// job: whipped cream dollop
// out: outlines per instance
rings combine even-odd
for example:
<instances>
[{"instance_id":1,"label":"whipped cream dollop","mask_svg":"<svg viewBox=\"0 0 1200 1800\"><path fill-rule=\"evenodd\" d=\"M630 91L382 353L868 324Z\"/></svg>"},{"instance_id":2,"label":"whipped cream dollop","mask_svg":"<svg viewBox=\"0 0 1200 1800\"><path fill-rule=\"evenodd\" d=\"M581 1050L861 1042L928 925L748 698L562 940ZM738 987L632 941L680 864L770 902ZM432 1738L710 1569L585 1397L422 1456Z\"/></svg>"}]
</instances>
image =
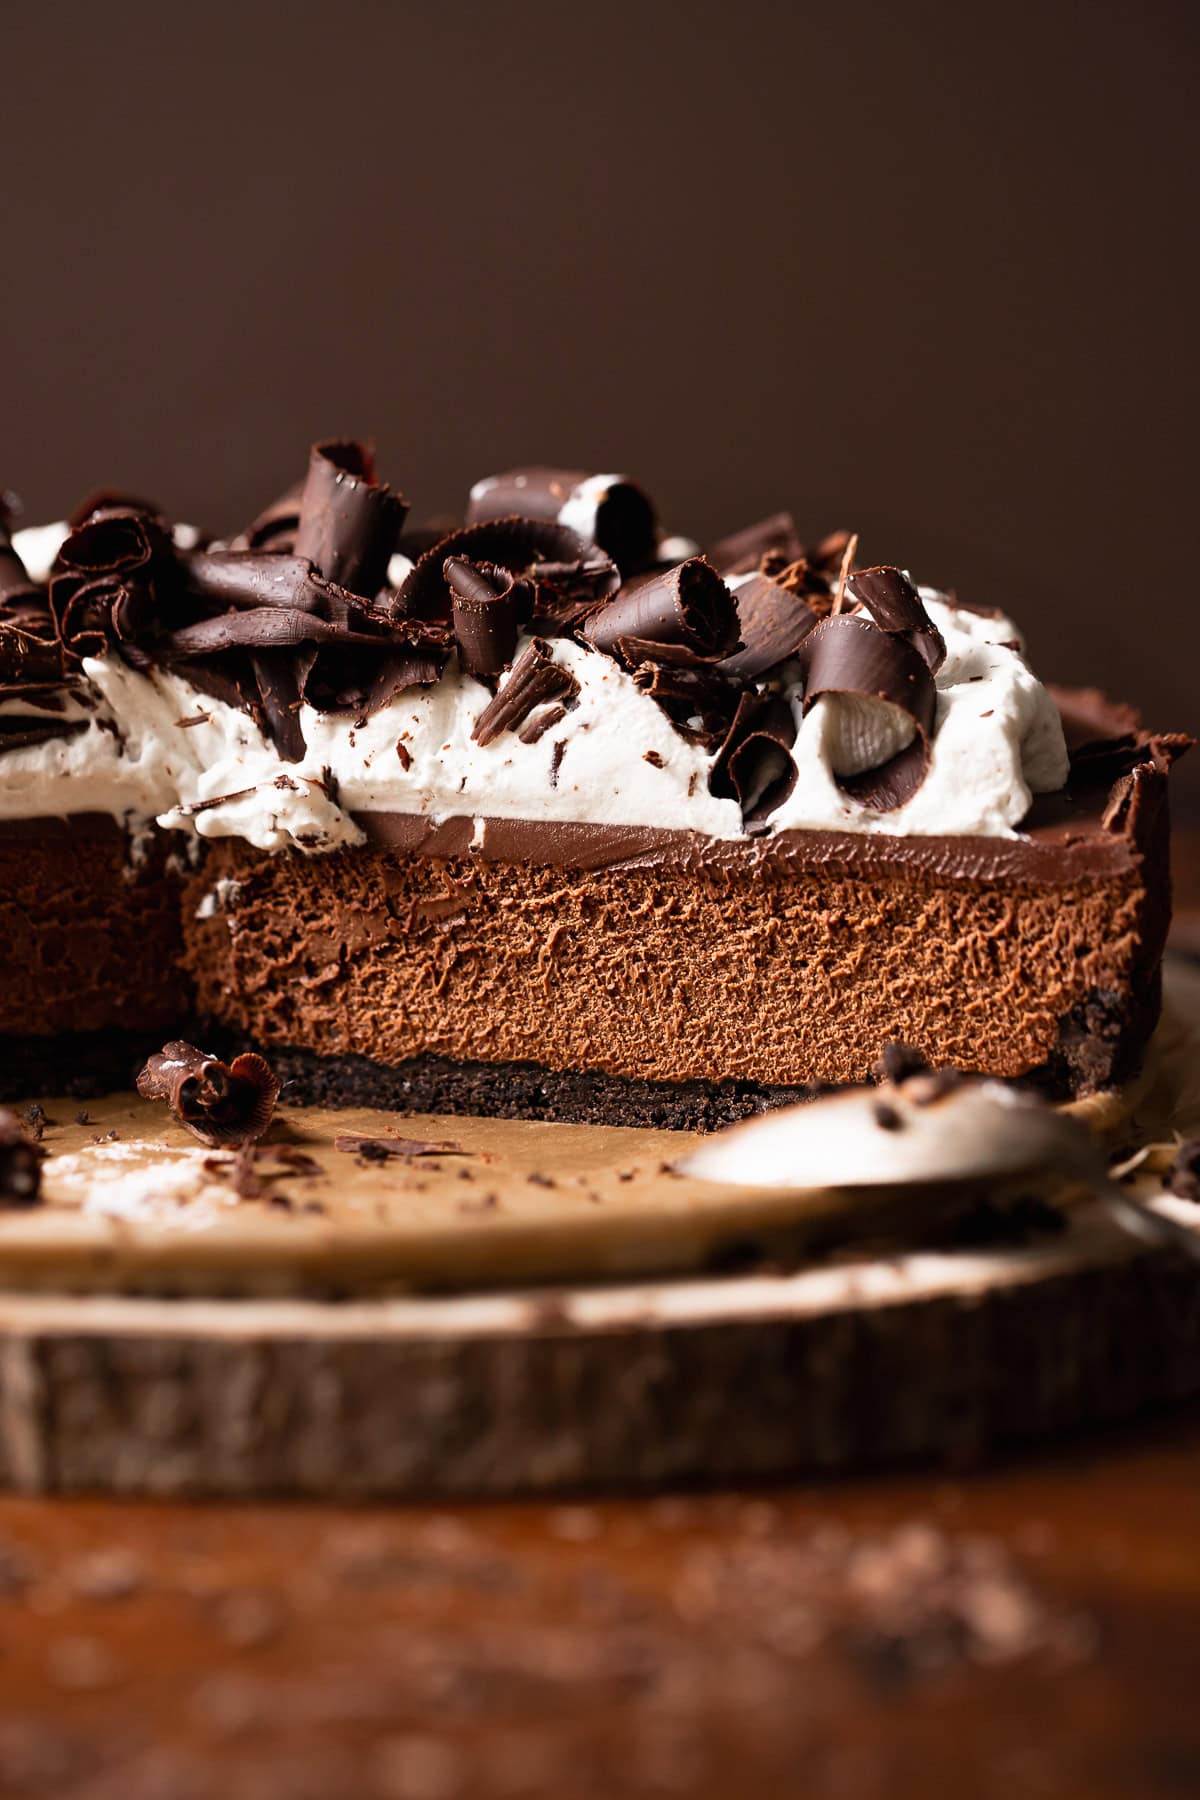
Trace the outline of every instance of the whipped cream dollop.
<instances>
[{"instance_id":1,"label":"whipped cream dollop","mask_svg":"<svg viewBox=\"0 0 1200 1800\"><path fill-rule=\"evenodd\" d=\"M238 836L265 850L323 851L362 841L354 813L391 812L442 820L454 816L660 827L732 840L747 835L740 806L708 789L716 754L680 735L657 704L612 657L568 639L554 639L549 652L579 686L574 705L533 743L507 730L483 747L471 735L492 693L452 661L436 685L404 691L367 720L301 708L305 757L289 764L248 715L203 692L175 670L134 671L114 653L82 663L85 687L66 698L62 718L83 726L70 735L0 754L0 819L106 811L137 830L151 821L205 838ZM1036 793L1060 789L1067 778L1067 754L1057 710L1027 664L1012 620L968 612L923 588L925 609L946 640L946 657L935 678L937 701L929 768L905 805L884 813L851 798L837 778L879 765L907 743L913 723L894 707L837 694L822 695L805 715L799 669L786 664L776 684L797 719L795 787L764 825L768 834L794 828L894 835L1013 835ZM55 525L16 533L14 544L34 579L45 579L66 529ZM1 711L28 714L28 703L8 701Z\"/></svg>"}]
</instances>

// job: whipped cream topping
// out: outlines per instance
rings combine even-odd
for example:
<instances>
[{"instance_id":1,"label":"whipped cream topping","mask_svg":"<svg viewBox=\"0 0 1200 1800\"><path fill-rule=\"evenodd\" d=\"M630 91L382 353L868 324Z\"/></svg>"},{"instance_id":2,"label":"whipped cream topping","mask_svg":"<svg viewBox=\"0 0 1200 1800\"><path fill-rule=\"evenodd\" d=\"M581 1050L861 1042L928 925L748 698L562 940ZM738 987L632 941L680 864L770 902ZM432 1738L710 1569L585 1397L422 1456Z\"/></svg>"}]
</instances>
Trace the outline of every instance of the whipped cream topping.
<instances>
[{"instance_id":1,"label":"whipped cream topping","mask_svg":"<svg viewBox=\"0 0 1200 1800\"><path fill-rule=\"evenodd\" d=\"M302 708L305 759L290 765L249 716L200 691L179 672L132 670L114 654L83 662L84 697L67 697L63 718L86 721L86 730L0 755L0 819L106 811L138 831L151 821L203 837L238 836L263 849L326 850L362 841L352 813L391 812L441 819L459 816L662 827L733 840L746 834L739 805L708 791L714 755L681 736L656 704L612 658L568 639L557 639L550 653L579 683L576 704L532 744L507 731L483 748L471 739L475 722L492 696L453 660L434 687L409 689L366 721ZM929 772L906 804L890 813L873 810L848 796L836 778L879 765L909 741L912 723L895 708L850 696L824 695L803 715L799 669L785 665L780 686L797 720L795 787L767 822L767 830L818 829L893 835L1013 835L1036 793L1057 790L1067 778L1067 752L1054 703L1026 664L1013 622L960 610L927 588L921 599L946 640L946 660L936 676L937 707ZM34 579L45 579L66 529L53 525L16 533L13 542ZM3 711L30 710L14 700Z\"/></svg>"}]
</instances>

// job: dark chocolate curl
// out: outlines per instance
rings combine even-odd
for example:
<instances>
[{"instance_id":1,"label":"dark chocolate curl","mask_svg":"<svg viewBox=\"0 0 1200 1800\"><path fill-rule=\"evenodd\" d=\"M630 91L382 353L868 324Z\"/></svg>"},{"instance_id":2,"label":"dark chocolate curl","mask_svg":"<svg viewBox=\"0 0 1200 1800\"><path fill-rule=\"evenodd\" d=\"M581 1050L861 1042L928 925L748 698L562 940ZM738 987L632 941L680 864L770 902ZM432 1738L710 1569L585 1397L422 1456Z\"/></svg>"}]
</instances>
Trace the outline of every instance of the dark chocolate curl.
<instances>
[{"instance_id":1,"label":"dark chocolate curl","mask_svg":"<svg viewBox=\"0 0 1200 1800\"><path fill-rule=\"evenodd\" d=\"M633 668L650 659L689 664L712 662L733 651L738 641L738 619L733 599L721 578L702 558L690 559L662 572L640 577L624 585L618 595L589 617L582 631L588 643Z\"/></svg>"},{"instance_id":2,"label":"dark chocolate curl","mask_svg":"<svg viewBox=\"0 0 1200 1800\"><path fill-rule=\"evenodd\" d=\"M92 511L72 529L60 549L50 588L50 606L65 653L73 658L102 654L110 643L140 646L162 626L179 592L179 576L173 539L162 517L149 508L115 503L115 497L104 495L92 504Z\"/></svg>"},{"instance_id":3,"label":"dark chocolate curl","mask_svg":"<svg viewBox=\"0 0 1200 1800\"><path fill-rule=\"evenodd\" d=\"M472 733L473 740L485 747L506 731L519 728L535 709L546 702L575 699L579 691L578 683L570 671L555 663L548 642L535 637L513 667L505 684L479 715Z\"/></svg>"},{"instance_id":4,"label":"dark chocolate curl","mask_svg":"<svg viewBox=\"0 0 1200 1800\"><path fill-rule=\"evenodd\" d=\"M893 566L879 566L856 572L847 579L846 591L856 601L862 604L882 631L907 638L926 663L931 673L936 673L944 661L946 652L944 640L926 612L917 590L903 572Z\"/></svg>"},{"instance_id":5,"label":"dark chocolate curl","mask_svg":"<svg viewBox=\"0 0 1200 1800\"><path fill-rule=\"evenodd\" d=\"M297 556L307 559L330 582L371 599L386 585L388 565L398 543L407 513L407 501L376 480L372 452L357 442L330 441L313 446L301 501L294 548Z\"/></svg>"},{"instance_id":6,"label":"dark chocolate curl","mask_svg":"<svg viewBox=\"0 0 1200 1800\"><path fill-rule=\"evenodd\" d=\"M0 1208L22 1208L35 1206L39 1203L43 1152L25 1133L17 1116L8 1109L0 1112Z\"/></svg>"},{"instance_id":7,"label":"dark chocolate curl","mask_svg":"<svg viewBox=\"0 0 1200 1800\"><path fill-rule=\"evenodd\" d=\"M451 594L454 633L463 667L475 675L497 675L511 662L516 647L518 631L514 577L498 565L477 565L463 558L447 557L443 572Z\"/></svg>"},{"instance_id":8,"label":"dark chocolate curl","mask_svg":"<svg viewBox=\"0 0 1200 1800\"><path fill-rule=\"evenodd\" d=\"M797 778L797 770L790 752L796 736L796 724L790 705L779 696L765 697L743 692L728 733L710 775L710 790L720 797L737 798L747 824L761 823L789 797Z\"/></svg>"},{"instance_id":9,"label":"dark chocolate curl","mask_svg":"<svg viewBox=\"0 0 1200 1800\"><path fill-rule=\"evenodd\" d=\"M709 562L724 578L759 571L765 556L773 554L781 556L784 563L791 563L803 556L804 552L791 513L780 512L721 539L711 547L707 554Z\"/></svg>"},{"instance_id":10,"label":"dark chocolate curl","mask_svg":"<svg viewBox=\"0 0 1200 1800\"><path fill-rule=\"evenodd\" d=\"M544 594L569 596L568 604L574 606L596 594L615 592L621 578L609 559L575 533L558 524L528 518L508 517L459 529L446 536L422 555L393 598L394 613L412 618L450 621L453 603L445 575L446 561L455 558L508 570L523 591L517 594L519 618L522 598L526 607L541 617ZM542 570L535 583L532 570Z\"/></svg>"},{"instance_id":11,"label":"dark chocolate curl","mask_svg":"<svg viewBox=\"0 0 1200 1800\"><path fill-rule=\"evenodd\" d=\"M528 467L485 478L472 487L467 513L468 526L514 515L556 522L608 553L623 575L652 566L657 555L658 529L653 505L643 490L626 476L593 474L542 467Z\"/></svg>"},{"instance_id":12,"label":"dark chocolate curl","mask_svg":"<svg viewBox=\"0 0 1200 1800\"><path fill-rule=\"evenodd\" d=\"M305 558L283 554L224 551L186 553L181 560L186 586L190 592L217 605L244 608L267 607L294 609L315 613L326 611L337 590L319 576Z\"/></svg>"},{"instance_id":13,"label":"dark chocolate curl","mask_svg":"<svg viewBox=\"0 0 1200 1800\"><path fill-rule=\"evenodd\" d=\"M165 1044L162 1052L152 1055L137 1077L137 1090L144 1099L165 1099L178 1122L205 1144L216 1147L237 1145L261 1139L270 1122L281 1085L263 1058L254 1054L239 1054L229 1065L183 1041Z\"/></svg>"},{"instance_id":14,"label":"dark chocolate curl","mask_svg":"<svg viewBox=\"0 0 1200 1800\"><path fill-rule=\"evenodd\" d=\"M231 541L230 548L236 551L267 551L275 553L289 553L293 551L300 517L300 506L305 484L298 482L260 512L245 530L240 533Z\"/></svg>"},{"instance_id":15,"label":"dark chocolate curl","mask_svg":"<svg viewBox=\"0 0 1200 1800\"><path fill-rule=\"evenodd\" d=\"M389 643L385 636L362 632L296 608L265 606L250 610L229 612L201 620L165 635L155 643L152 661L177 662L238 647L280 648L329 643L370 646L378 650Z\"/></svg>"},{"instance_id":16,"label":"dark chocolate curl","mask_svg":"<svg viewBox=\"0 0 1200 1800\"><path fill-rule=\"evenodd\" d=\"M294 763L302 760L307 748L299 716L301 697L297 676L296 658L290 651L265 649L251 652L250 660L263 712L273 740L283 760Z\"/></svg>"},{"instance_id":17,"label":"dark chocolate curl","mask_svg":"<svg viewBox=\"0 0 1200 1800\"><path fill-rule=\"evenodd\" d=\"M0 599L0 690L11 696L13 690L26 691L60 684L64 675L62 654L44 592L37 591L29 595Z\"/></svg>"},{"instance_id":18,"label":"dark chocolate curl","mask_svg":"<svg viewBox=\"0 0 1200 1800\"><path fill-rule=\"evenodd\" d=\"M724 740L736 711L739 695L737 687L721 675L713 665L703 664L689 666L646 661L633 672L633 680L636 687L655 701L681 737L715 751Z\"/></svg>"},{"instance_id":19,"label":"dark chocolate curl","mask_svg":"<svg viewBox=\"0 0 1200 1800\"><path fill-rule=\"evenodd\" d=\"M805 678L804 712L824 694L854 695L896 707L912 719L916 734L911 743L879 768L838 780L847 793L864 805L886 812L903 805L918 789L927 771L936 706L936 690L929 665L905 635L890 633L863 616L842 613L823 620L804 638L799 657Z\"/></svg>"},{"instance_id":20,"label":"dark chocolate curl","mask_svg":"<svg viewBox=\"0 0 1200 1800\"><path fill-rule=\"evenodd\" d=\"M816 624L818 618L803 598L762 575L754 574L741 581L733 591L742 647L717 665L721 673L738 680L755 681L796 654L803 640Z\"/></svg>"}]
</instances>

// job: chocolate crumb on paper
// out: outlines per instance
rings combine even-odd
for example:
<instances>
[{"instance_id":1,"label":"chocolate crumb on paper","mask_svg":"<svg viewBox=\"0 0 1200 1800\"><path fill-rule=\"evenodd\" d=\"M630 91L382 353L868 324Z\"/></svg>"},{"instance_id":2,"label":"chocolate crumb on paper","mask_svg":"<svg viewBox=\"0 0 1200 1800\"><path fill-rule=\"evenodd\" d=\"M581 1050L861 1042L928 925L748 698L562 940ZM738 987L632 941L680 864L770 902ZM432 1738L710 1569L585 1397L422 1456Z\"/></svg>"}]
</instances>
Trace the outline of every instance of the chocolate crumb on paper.
<instances>
[{"instance_id":1,"label":"chocolate crumb on paper","mask_svg":"<svg viewBox=\"0 0 1200 1800\"><path fill-rule=\"evenodd\" d=\"M37 1141L32 1140L15 1114L7 1110L0 1110L0 1208L23 1208L39 1204L43 1153Z\"/></svg>"},{"instance_id":2,"label":"chocolate crumb on paper","mask_svg":"<svg viewBox=\"0 0 1200 1800\"><path fill-rule=\"evenodd\" d=\"M471 1155L458 1142L431 1141L408 1138L342 1134L334 1138L334 1149L339 1152L357 1155L367 1161L383 1162L392 1158L398 1158L409 1161L419 1157L443 1155Z\"/></svg>"}]
</instances>

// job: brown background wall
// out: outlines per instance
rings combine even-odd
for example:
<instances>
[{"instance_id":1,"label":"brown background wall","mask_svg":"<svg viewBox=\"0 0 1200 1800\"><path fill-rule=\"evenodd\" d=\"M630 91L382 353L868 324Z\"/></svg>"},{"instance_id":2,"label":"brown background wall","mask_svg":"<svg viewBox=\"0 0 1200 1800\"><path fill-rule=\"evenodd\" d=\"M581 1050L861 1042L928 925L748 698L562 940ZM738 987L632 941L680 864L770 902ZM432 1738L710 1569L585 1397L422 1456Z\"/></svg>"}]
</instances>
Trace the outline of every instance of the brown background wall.
<instances>
[{"instance_id":1,"label":"brown background wall","mask_svg":"<svg viewBox=\"0 0 1200 1800\"><path fill-rule=\"evenodd\" d=\"M1029 5L869 4L498 4L81 5L44 1L2 25L6 247L0 291L4 376L0 473L43 518L101 479L149 490L177 513L221 526L239 522L298 469L315 433L375 432L384 466L422 512L455 507L472 477L523 459L630 468L648 483L671 522L704 535L789 503L806 530L856 525L868 552L1017 611L1044 673L1115 685L1168 726L1197 727L1195 601L1197 8L1189 0ZM1183 772L1192 805L1200 803L1200 752Z\"/></svg>"}]
</instances>

